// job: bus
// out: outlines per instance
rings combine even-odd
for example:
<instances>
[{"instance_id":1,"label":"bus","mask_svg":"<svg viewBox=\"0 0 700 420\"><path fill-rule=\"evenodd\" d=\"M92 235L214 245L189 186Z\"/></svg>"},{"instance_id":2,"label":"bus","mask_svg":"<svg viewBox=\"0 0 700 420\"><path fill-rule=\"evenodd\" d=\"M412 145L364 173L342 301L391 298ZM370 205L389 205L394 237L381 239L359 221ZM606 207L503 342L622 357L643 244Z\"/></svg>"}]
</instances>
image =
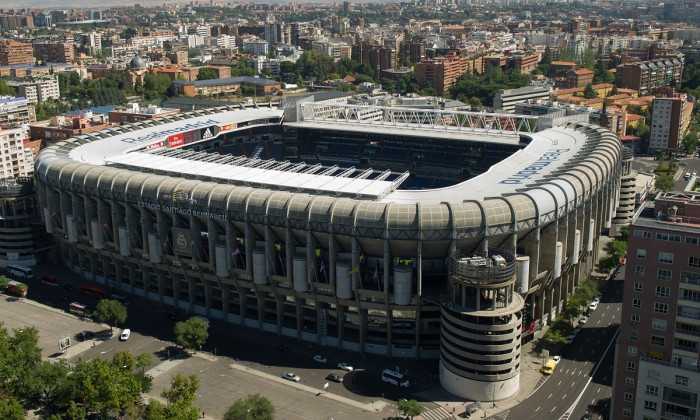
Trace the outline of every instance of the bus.
<instances>
[{"instance_id":1,"label":"bus","mask_svg":"<svg viewBox=\"0 0 700 420\"><path fill-rule=\"evenodd\" d=\"M7 266L7 274L16 276L17 277L27 279L33 279L33 272L31 268L24 266L16 264L12 264Z\"/></svg>"},{"instance_id":2,"label":"bus","mask_svg":"<svg viewBox=\"0 0 700 420\"><path fill-rule=\"evenodd\" d=\"M87 305L78 302L74 302L69 305L69 312L76 315L83 317L89 317L91 314Z\"/></svg>"},{"instance_id":3,"label":"bus","mask_svg":"<svg viewBox=\"0 0 700 420\"><path fill-rule=\"evenodd\" d=\"M386 369L382 373L382 381L390 383L397 386L404 387L409 387L410 381L403 374Z\"/></svg>"},{"instance_id":4,"label":"bus","mask_svg":"<svg viewBox=\"0 0 700 420\"><path fill-rule=\"evenodd\" d=\"M80 285L79 291L86 296L95 298L100 299L104 299L108 297L107 291L103 287L84 283Z\"/></svg>"}]
</instances>

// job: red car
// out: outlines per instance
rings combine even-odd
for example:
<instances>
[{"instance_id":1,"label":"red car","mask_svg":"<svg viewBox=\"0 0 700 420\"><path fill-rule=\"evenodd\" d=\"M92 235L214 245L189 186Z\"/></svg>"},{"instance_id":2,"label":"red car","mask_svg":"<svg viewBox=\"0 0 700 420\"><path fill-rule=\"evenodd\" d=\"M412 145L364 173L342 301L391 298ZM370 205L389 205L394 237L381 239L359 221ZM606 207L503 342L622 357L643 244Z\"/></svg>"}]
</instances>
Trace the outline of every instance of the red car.
<instances>
[{"instance_id":1,"label":"red car","mask_svg":"<svg viewBox=\"0 0 700 420\"><path fill-rule=\"evenodd\" d=\"M58 286L59 282L56 277L51 275L46 274L42 274L41 279L42 283L53 286Z\"/></svg>"}]
</instances>

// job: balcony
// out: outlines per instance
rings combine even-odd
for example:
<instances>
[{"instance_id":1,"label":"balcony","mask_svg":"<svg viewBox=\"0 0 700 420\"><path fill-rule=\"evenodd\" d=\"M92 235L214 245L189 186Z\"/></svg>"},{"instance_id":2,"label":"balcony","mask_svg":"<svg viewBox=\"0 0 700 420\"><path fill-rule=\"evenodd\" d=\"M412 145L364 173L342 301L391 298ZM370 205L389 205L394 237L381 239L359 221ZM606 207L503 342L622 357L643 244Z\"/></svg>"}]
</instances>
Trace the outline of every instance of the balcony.
<instances>
[{"instance_id":1,"label":"balcony","mask_svg":"<svg viewBox=\"0 0 700 420\"><path fill-rule=\"evenodd\" d=\"M673 348L677 350L689 352L697 354L698 350L697 344L696 346L686 346L674 343L674 344Z\"/></svg>"},{"instance_id":2,"label":"balcony","mask_svg":"<svg viewBox=\"0 0 700 420\"><path fill-rule=\"evenodd\" d=\"M679 309L677 312L677 316L687 318L696 320L700 320L700 314L690 313L692 312L683 311Z\"/></svg>"},{"instance_id":3,"label":"balcony","mask_svg":"<svg viewBox=\"0 0 700 420\"><path fill-rule=\"evenodd\" d=\"M693 336L700 337L700 331L694 330L683 329L676 327L675 332L681 334L691 335Z\"/></svg>"},{"instance_id":4,"label":"balcony","mask_svg":"<svg viewBox=\"0 0 700 420\"><path fill-rule=\"evenodd\" d=\"M681 365L677 363L666 361L648 357L646 354L640 355L640 361L670 367L692 372L696 372L700 373L700 365Z\"/></svg>"}]
</instances>

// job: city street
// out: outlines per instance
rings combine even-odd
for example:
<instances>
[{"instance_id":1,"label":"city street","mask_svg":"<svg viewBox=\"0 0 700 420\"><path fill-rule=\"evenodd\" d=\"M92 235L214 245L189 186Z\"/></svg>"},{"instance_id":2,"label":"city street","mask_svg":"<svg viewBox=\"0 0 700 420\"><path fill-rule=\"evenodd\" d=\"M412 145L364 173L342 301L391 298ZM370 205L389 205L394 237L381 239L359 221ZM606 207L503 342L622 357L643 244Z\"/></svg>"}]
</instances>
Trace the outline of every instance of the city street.
<instances>
[{"instance_id":1,"label":"city street","mask_svg":"<svg viewBox=\"0 0 700 420\"><path fill-rule=\"evenodd\" d=\"M603 418L595 413L605 404L609 404L611 393L613 359L615 342L619 329L624 273L623 268L609 285L598 306L571 344L565 345L561 352L562 358L551 377L543 376L538 388L523 402L507 411L499 412L498 408L493 410L497 413L488 418L505 420L507 418L519 419L532 418L535 412L538 418L557 419L579 419L587 412L593 413L594 418Z\"/></svg>"}]
</instances>

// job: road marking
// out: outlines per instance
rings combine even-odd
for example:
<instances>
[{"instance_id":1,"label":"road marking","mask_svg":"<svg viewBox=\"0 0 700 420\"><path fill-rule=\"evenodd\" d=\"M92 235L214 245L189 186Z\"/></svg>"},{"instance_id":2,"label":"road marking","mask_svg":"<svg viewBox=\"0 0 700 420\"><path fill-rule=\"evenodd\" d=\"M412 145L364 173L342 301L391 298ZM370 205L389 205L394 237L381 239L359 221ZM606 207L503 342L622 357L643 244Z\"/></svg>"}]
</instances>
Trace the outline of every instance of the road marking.
<instances>
[{"instance_id":1,"label":"road marking","mask_svg":"<svg viewBox=\"0 0 700 420\"><path fill-rule=\"evenodd\" d=\"M556 405L555 408L554 406L550 412L552 412L556 409Z\"/></svg>"},{"instance_id":2,"label":"road marking","mask_svg":"<svg viewBox=\"0 0 700 420\"><path fill-rule=\"evenodd\" d=\"M601 389L600 387L598 388L596 393L599 393Z\"/></svg>"},{"instance_id":3,"label":"road marking","mask_svg":"<svg viewBox=\"0 0 700 420\"><path fill-rule=\"evenodd\" d=\"M113 348L110 349L105 351L100 352L100 354L104 354L109 352L113 350Z\"/></svg>"},{"instance_id":4,"label":"road marking","mask_svg":"<svg viewBox=\"0 0 700 420\"><path fill-rule=\"evenodd\" d=\"M568 394L563 394L565 395L561 398L564 399L565 399L567 395Z\"/></svg>"},{"instance_id":5,"label":"road marking","mask_svg":"<svg viewBox=\"0 0 700 420\"><path fill-rule=\"evenodd\" d=\"M536 412L542 407L537 406L539 407L534 411Z\"/></svg>"},{"instance_id":6,"label":"road marking","mask_svg":"<svg viewBox=\"0 0 700 420\"><path fill-rule=\"evenodd\" d=\"M561 385L561 381L562 383L561 379L558 384L558 386Z\"/></svg>"},{"instance_id":7,"label":"road marking","mask_svg":"<svg viewBox=\"0 0 700 420\"><path fill-rule=\"evenodd\" d=\"M572 382L570 386L570 387L574 387L573 386L575 383L576 382Z\"/></svg>"},{"instance_id":8,"label":"road marking","mask_svg":"<svg viewBox=\"0 0 700 420\"><path fill-rule=\"evenodd\" d=\"M553 394L550 394L548 398L549 400Z\"/></svg>"},{"instance_id":9,"label":"road marking","mask_svg":"<svg viewBox=\"0 0 700 420\"><path fill-rule=\"evenodd\" d=\"M616 311L619 311L620 309L620 307L618 307Z\"/></svg>"}]
</instances>

